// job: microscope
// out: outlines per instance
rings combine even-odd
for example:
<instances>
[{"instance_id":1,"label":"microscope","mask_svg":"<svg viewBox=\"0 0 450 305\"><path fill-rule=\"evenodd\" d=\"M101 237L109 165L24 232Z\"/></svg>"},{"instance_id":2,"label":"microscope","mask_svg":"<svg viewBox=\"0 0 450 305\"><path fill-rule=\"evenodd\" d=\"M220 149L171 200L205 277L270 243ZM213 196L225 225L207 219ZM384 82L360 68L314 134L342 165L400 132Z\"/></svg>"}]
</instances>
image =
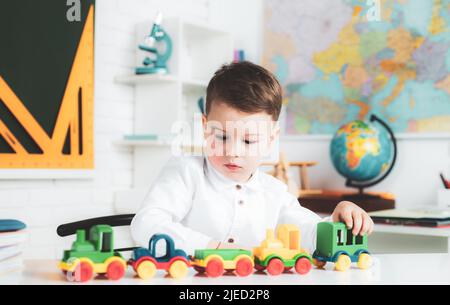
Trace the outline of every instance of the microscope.
<instances>
[{"instance_id":1,"label":"microscope","mask_svg":"<svg viewBox=\"0 0 450 305\"><path fill-rule=\"evenodd\" d=\"M168 74L169 72L167 67L167 63L170 58L172 54L172 41L169 35L164 30L161 25L163 17L162 18L162 13L158 13L151 30L151 32L145 39L144 43L139 45L139 49L146 52L150 53L150 55L146 57L143 62L143 66L136 68L136 74L140 75L147 74Z\"/></svg>"}]
</instances>

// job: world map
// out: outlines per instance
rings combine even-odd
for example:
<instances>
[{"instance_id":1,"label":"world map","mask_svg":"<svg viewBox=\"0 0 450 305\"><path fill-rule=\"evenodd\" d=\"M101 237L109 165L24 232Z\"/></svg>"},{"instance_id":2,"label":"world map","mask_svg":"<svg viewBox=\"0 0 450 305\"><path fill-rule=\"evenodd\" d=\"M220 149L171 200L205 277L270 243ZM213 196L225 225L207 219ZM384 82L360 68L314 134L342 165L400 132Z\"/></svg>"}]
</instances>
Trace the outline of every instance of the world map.
<instances>
[{"instance_id":1,"label":"world map","mask_svg":"<svg viewBox=\"0 0 450 305\"><path fill-rule=\"evenodd\" d=\"M396 133L450 133L450 0L297 0L265 0L265 16L263 64L277 76L284 88L285 100L284 126L286 135L319 134L334 134L340 126L354 120L367 120L372 113L386 121ZM375 21L368 17L376 2L379 6L379 18Z\"/></svg>"}]
</instances>

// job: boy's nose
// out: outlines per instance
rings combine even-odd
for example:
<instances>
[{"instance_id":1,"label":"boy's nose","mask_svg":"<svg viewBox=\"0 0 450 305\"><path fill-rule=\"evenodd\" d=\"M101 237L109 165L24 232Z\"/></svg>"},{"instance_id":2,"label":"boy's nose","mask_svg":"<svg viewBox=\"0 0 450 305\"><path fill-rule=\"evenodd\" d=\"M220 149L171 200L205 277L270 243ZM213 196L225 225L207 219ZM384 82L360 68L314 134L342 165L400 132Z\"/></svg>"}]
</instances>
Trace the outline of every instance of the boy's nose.
<instances>
[{"instance_id":1,"label":"boy's nose","mask_svg":"<svg viewBox=\"0 0 450 305\"><path fill-rule=\"evenodd\" d=\"M231 141L227 143L226 148L226 155L230 157L239 157L243 155L243 150L242 152L243 146L238 142L233 143L232 141Z\"/></svg>"}]
</instances>

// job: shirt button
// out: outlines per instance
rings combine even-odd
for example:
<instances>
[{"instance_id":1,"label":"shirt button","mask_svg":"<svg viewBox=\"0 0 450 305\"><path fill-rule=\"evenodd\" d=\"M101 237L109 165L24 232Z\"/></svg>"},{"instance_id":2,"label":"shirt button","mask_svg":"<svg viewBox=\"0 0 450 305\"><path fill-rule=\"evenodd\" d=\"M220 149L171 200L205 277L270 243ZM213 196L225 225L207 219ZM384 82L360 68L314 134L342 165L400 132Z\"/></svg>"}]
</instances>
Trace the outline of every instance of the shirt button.
<instances>
[{"instance_id":1,"label":"shirt button","mask_svg":"<svg viewBox=\"0 0 450 305\"><path fill-rule=\"evenodd\" d=\"M239 202L239 205L243 205L244 203L244 201L243 200L239 200L238 204Z\"/></svg>"},{"instance_id":2,"label":"shirt button","mask_svg":"<svg viewBox=\"0 0 450 305\"><path fill-rule=\"evenodd\" d=\"M242 188L242 186L240 185L236 185L236 189L239 190L243 189Z\"/></svg>"},{"instance_id":3,"label":"shirt button","mask_svg":"<svg viewBox=\"0 0 450 305\"><path fill-rule=\"evenodd\" d=\"M228 243L234 243L234 239L233 238L229 238L228 241Z\"/></svg>"}]
</instances>

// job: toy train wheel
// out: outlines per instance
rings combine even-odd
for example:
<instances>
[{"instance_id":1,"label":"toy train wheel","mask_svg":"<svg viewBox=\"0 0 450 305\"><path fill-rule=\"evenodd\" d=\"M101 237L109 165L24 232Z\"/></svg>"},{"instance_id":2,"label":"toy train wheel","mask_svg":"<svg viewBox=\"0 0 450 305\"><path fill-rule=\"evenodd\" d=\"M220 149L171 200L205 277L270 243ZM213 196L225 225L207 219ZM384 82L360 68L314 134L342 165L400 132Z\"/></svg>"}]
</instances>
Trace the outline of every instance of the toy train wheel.
<instances>
[{"instance_id":1,"label":"toy train wheel","mask_svg":"<svg viewBox=\"0 0 450 305\"><path fill-rule=\"evenodd\" d=\"M283 272L285 267L284 264L281 260L277 258L274 258L270 260L268 265L267 266L267 271L270 275L274 276L279 275Z\"/></svg>"},{"instance_id":2,"label":"toy train wheel","mask_svg":"<svg viewBox=\"0 0 450 305\"><path fill-rule=\"evenodd\" d=\"M236 269L235 271L237 275L243 277L248 276L252 273L253 269L253 265L251 260L248 258L244 258L246 257L239 259L237 263L236 264Z\"/></svg>"},{"instance_id":3,"label":"toy train wheel","mask_svg":"<svg viewBox=\"0 0 450 305\"><path fill-rule=\"evenodd\" d=\"M197 266L193 266L194 270L198 273L201 274L205 273L206 269L203 267Z\"/></svg>"},{"instance_id":4,"label":"toy train wheel","mask_svg":"<svg viewBox=\"0 0 450 305\"><path fill-rule=\"evenodd\" d=\"M326 263L326 261L322 261L317 259L313 259L313 263L317 268L321 269L325 267Z\"/></svg>"},{"instance_id":5,"label":"toy train wheel","mask_svg":"<svg viewBox=\"0 0 450 305\"><path fill-rule=\"evenodd\" d=\"M358 267L359 268L363 270L370 268L372 264L372 259L370 255L366 253L363 253L359 256L357 265Z\"/></svg>"},{"instance_id":6,"label":"toy train wheel","mask_svg":"<svg viewBox=\"0 0 450 305\"><path fill-rule=\"evenodd\" d=\"M346 271L350 268L351 264L351 260L349 256L344 254L343 254L339 256L335 264L335 269L338 271Z\"/></svg>"},{"instance_id":7,"label":"toy train wheel","mask_svg":"<svg viewBox=\"0 0 450 305\"><path fill-rule=\"evenodd\" d=\"M298 274L303 275L309 273L312 267L310 260L307 258L303 257L296 260L295 269Z\"/></svg>"},{"instance_id":8,"label":"toy train wheel","mask_svg":"<svg viewBox=\"0 0 450 305\"><path fill-rule=\"evenodd\" d=\"M113 280L118 280L122 278L125 274L125 268L122 263L118 261L113 261L115 262L110 263L107 268L107 272L106 275L108 279Z\"/></svg>"},{"instance_id":9,"label":"toy train wheel","mask_svg":"<svg viewBox=\"0 0 450 305\"><path fill-rule=\"evenodd\" d=\"M155 274L157 269L155 264L151 261L143 261L137 266L136 271L137 274L140 279L147 280L154 277Z\"/></svg>"},{"instance_id":10,"label":"toy train wheel","mask_svg":"<svg viewBox=\"0 0 450 305\"><path fill-rule=\"evenodd\" d=\"M76 265L74 272L67 272L66 275L68 281L73 282L86 282L92 279L93 277L94 271L93 273L93 268L89 263L85 262L82 262Z\"/></svg>"},{"instance_id":11,"label":"toy train wheel","mask_svg":"<svg viewBox=\"0 0 450 305\"><path fill-rule=\"evenodd\" d=\"M219 259L212 259L207 263L206 270L206 274L210 277L218 277L224 274L224 267L222 263Z\"/></svg>"},{"instance_id":12,"label":"toy train wheel","mask_svg":"<svg viewBox=\"0 0 450 305\"><path fill-rule=\"evenodd\" d=\"M169 275L173 278L178 279L183 278L187 275L188 271L188 266L185 262L181 260L177 260L172 263L169 268Z\"/></svg>"}]
</instances>

